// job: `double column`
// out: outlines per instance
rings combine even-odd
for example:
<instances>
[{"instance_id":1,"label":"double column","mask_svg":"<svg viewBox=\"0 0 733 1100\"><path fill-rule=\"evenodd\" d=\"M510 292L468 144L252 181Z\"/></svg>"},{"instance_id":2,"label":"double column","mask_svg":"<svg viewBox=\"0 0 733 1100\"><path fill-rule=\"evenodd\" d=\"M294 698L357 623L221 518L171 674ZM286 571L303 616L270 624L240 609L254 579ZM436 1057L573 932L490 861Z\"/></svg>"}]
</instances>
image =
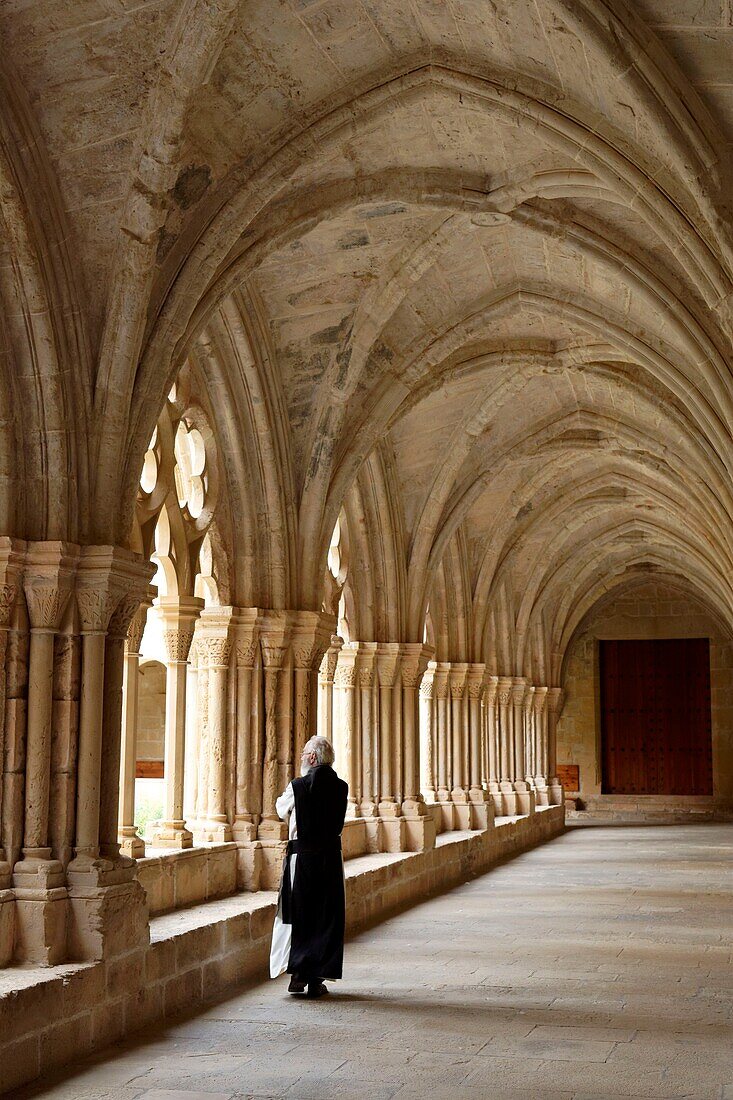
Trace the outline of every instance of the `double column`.
<instances>
[{"instance_id":1,"label":"double column","mask_svg":"<svg viewBox=\"0 0 733 1100\"><path fill-rule=\"evenodd\" d=\"M184 777L186 746L186 706L189 659L196 623L203 609L203 601L195 597L160 597L155 607L162 622L164 643L166 650L166 696L164 762L165 792L164 818L153 833L152 842L155 847L183 849L193 846L193 836L184 819Z\"/></svg>"},{"instance_id":2,"label":"double column","mask_svg":"<svg viewBox=\"0 0 733 1100\"><path fill-rule=\"evenodd\" d=\"M195 633L199 673L204 681L207 698L205 735L199 743L199 776L205 769L206 783L198 782L197 818L194 826L196 841L204 843L221 843L233 840L232 826L228 810L227 781L230 740L228 736L228 690L233 639L232 625L235 618L235 609L229 606L220 606L201 611Z\"/></svg>"},{"instance_id":3,"label":"double column","mask_svg":"<svg viewBox=\"0 0 733 1100\"><path fill-rule=\"evenodd\" d=\"M553 687L548 689L546 698L547 720L547 764L548 796L550 805L562 805L564 801L563 789L557 777L557 723L561 714L564 701L564 693L562 688Z\"/></svg>"},{"instance_id":4,"label":"double column","mask_svg":"<svg viewBox=\"0 0 733 1100\"><path fill-rule=\"evenodd\" d=\"M12 880L16 898L16 958L53 965L66 957L68 908L65 869L58 858L53 858L49 835L53 734L53 702L55 641L75 583L78 549L63 543L41 543L27 549L23 584L30 623L25 758L25 786L21 859L15 863ZM101 747L101 689L100 685L97 737ZM95 796L99 797L99 772L97 768ZM79 771L83 767L80 744ZM88 706L81 716L89 719ZM93 841L98 844L98 828Z\"/></svg>"},{"instance_id":5,"label":"double column","mask_svg":"<svg viewBox=\"0 0 733 1100\"><path fill-rule=\"evenodd\" d=\"M142 858L145 854L145 841L139 836L135 824L135 787L137 756L137 740L139 684L140 648L148 611L152 601L147 598L142 604L131 620L125 643L122 700L121 760L119 799L119 844L121 852L132 858Z\"/></svg>"}]
</instances>

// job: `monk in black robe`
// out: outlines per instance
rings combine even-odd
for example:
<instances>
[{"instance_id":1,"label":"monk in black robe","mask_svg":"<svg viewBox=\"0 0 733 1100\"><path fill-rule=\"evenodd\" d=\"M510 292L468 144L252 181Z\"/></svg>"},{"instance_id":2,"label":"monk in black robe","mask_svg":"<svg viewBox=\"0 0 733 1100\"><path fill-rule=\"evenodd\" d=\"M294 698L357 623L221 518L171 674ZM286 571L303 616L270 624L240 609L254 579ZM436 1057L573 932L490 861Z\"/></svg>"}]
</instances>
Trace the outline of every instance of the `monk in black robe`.
<instances>
[{"instance_id":1,"label":"monk in black robe","mask_svg":"<svg viewBox=\"0 0 733 1100\"><path fill-rule=\"evenodd\" d=\"M327 992L324 981L342 978L345 913L344 881L341 839L347 804L348 787L333 770L334 752L331 743L323 737L314 737L306 744L301 763L302 777L293 780L277 801L276 808L281 819L289 821L289 840L273 933L271 956L271 976L276 977L285 970L292 975L288 992L316 997Z\"/></svg>"}]
</instances>

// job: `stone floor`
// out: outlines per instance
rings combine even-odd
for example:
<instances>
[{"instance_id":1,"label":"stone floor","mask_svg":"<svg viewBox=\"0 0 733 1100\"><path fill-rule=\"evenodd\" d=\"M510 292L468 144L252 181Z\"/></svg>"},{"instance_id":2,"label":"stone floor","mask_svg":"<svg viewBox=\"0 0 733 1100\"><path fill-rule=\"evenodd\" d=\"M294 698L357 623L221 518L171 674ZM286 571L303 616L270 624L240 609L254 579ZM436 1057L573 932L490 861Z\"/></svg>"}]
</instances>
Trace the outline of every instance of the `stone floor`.
<instances>
[{"instance_id":1,"label":"stone floor","mask_svg":"<svg viewBox=\"0 0 733 1100\"><path fill-rule=\"evenodd\" d=\"M733 825L712 825L576 829L435 900L423 904L355 939L347 946L346 977L326 1000L312 1003L288 997L284 979L245 991L193 1018L159 1030L15 1095L92 1100L223 1100L246 1097L321 1100L351 1097L363 1100L466 1100L688 1097L733 1100Z\"/></svg>"}]
</instances>

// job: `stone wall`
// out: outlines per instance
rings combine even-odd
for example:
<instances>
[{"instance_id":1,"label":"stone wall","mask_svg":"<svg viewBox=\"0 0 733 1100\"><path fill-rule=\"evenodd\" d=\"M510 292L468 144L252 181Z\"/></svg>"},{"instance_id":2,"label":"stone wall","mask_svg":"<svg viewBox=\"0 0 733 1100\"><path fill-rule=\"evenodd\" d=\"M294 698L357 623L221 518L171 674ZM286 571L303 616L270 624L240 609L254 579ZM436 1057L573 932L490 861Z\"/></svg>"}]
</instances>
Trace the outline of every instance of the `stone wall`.
<instances>
[{"instance_id":1,"label":"stone wall","mask_svg":"<svg viewBox=\"0 0 733 1100\"><path fill-rule=\"evenodd\" d=\"M578 764L580 774L579 807L599 808L612 800L619 813L623 812L625 796L602 796L598 643L600 639L652 639L698 637L710 637L714 800L721 806L733 804L733 645L709 611L667 581L647 579L597 605L581 625L570 645L564 671L565 703L558 727L558 764ZM699 810L713 800L703 798L665 798L667 811ZM629 810L643 806L644 798L626 799Z\"/></svg>"},{"instance_id":2,"label":"stone wall","mask_svg":"<svg viewBox=\"0 0 733 1100\"><path fill-rule=\"evenodd\" d=\"M6 971L0 974L0 1092L8 1092L41 1074L108 1045L163 1018L191 1010L245 982L265 979L276 900L274 892L243 893L158 917L151 922L150 942L103 962ZM347 864L347 927L350 935L404 907L483 872L501 860L560 834L564 828L563 807L550 807L480 832L445 834L433 850L411 853L365 855Z\"/></svg>"}]
</instances>

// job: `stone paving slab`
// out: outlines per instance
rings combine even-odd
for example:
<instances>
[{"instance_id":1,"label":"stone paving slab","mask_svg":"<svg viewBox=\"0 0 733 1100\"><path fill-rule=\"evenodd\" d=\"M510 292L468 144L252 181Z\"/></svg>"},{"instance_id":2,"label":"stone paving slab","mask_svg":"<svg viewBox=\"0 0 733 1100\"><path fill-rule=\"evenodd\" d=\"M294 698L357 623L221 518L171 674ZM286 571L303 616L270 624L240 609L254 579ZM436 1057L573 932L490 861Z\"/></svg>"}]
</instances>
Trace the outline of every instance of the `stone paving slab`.
<instances>
[{"instance_id":1,"label":"stone paving slab","mask_svg":"<svg viewBox=\"0 0 733 1100\"><path fill-rule=\"evenodd\" d=\"M347 947L345 980L323 1001L309 1002L288 997L284 980L255 987L209 1007L195 1017L152 1030L145 1041L127 1040L114 1050L16 1094L21 1100L42 1096L57 1100L331 1100L614 1100L733 1100L733 905L733 825L578 829L356 937ZM697 889L688 889L687 868L694 868Z\"/></svg>"}]
</instances>

